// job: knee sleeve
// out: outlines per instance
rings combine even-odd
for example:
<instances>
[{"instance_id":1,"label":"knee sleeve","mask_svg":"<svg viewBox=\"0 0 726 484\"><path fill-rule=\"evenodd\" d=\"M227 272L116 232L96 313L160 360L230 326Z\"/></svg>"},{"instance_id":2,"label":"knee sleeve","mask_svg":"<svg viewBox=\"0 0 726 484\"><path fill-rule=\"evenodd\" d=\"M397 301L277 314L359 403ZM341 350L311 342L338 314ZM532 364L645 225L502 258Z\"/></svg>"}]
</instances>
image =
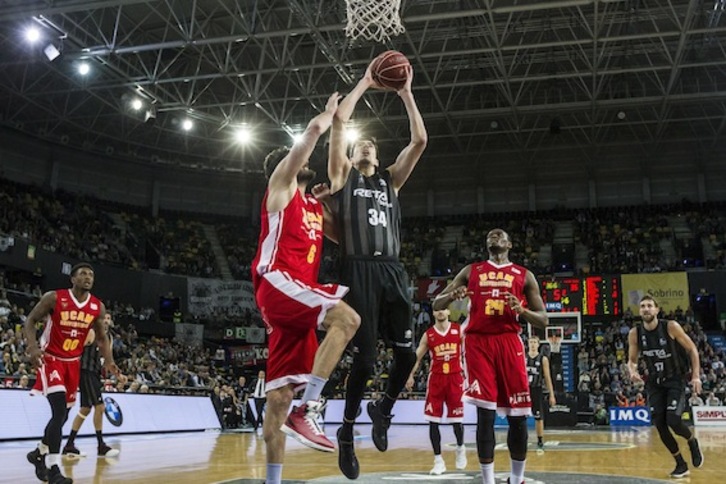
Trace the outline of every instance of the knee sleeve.
<instances>
[{"instance_id":1,"label":"knee sleeve","mask_svg":"<svg viewBox=\"0 0 726 484\"><path fill-rule=\"evenodd\" d=\"M526 417L522 416L513 417L511 416L507 418L509 425L507 441L510 454L513 460L523 460L526 458L527 448L528 434L526 421Z\"/></svg>"},{"instance_id":2,"label":"knee sleeve","mask_svg":"<svg viewBox=\"0 0 726 484\"><path fill-rule=\"evenodd\" d=\"M439 424L434 422L429 422L429 434L434 454L435 455L441 455L441 437L440 433Z\"/></svg>"},{"instance_id":3,"label":"knee sleeve","mask_svg":"<svg viewBox=\"0 0 726 484\"><path fill-rule=\"evenodd\" d=\"M344 414L344 418L349 421L354 421L357 417L366 387L367 380L373 374L374 366L374 361L360 358L354 358L351 370L348 379L346 390L346 400Z\"/></svg>"},{"instance_id":4,"label":"knee sleeve","mask_svg":"<svg viewBox=\"0 0 726 484\"><path fill-rule=\"evenodd\" d=\"M479 408L477 408L477 432L476 432L478 456L481 463L490 463L494 461L495 438L494 429L495 415L495 411Z\"/></svg>"},{"instance_id":5,"label":"knee sleeve","mask_svg":"<svg viewBox=\"0 0 726 484\"><path fill-rule=\"evenodd\" d=\"M60 449L62 438L62 428L68 415L68 410L65 399L65 392L50 393L47 397L51 407L52 415L45 429L44 437L43 441L48 445L50 454L56 454L60 453Z\"/></svg>"},{"instance_id":6,"label":"knee sleeve","mask_svg":"<svg viewBox=\"0 0 726 484\"><path fill-rule=\"evenodd\" d=\"M462 446L464 443L464 433L463 424L461 423L453 423L453 428L457 443L457 446Z\"/></svg>"},{"instance_id":7,"label":"knee sleeve","mask_svg":"<svg viewBox=\"0 0 726 484\"><path fill-rule=\"evenodd\" d=\"M389 372L389 376L386 393L391 400L396 400L399 394L403 389L412 369L416 361L416 356L411 348L405 348L395 347L393 350L394 356L394 360Z\"/></svg>"},{"instance_id":8,"label":"knee sleeve","mask_svg":"<svg viewBox=\"0 0 726 484\"><path fill-rule=\"evenodd\" d=\"M678 413L674 412L668 411L666 415L666 422L669 427L678 435L686 439L690 439L692 437L692 433L690 429L683 421L681 417Z\"/></svg>"},{"instance_id":9,"label":"knee sleeve","mask_svg":"<svg viewBox=\"0 0 726 484\"><path fill-rule=\"evenodd\" d=\"M663 443L671 454L675 454L679 452L678 444L672 434L667 423L667 416L662 414L658 415L654 415L653 419L653 423L656 428Z\"/></svg>"}]
</instances>

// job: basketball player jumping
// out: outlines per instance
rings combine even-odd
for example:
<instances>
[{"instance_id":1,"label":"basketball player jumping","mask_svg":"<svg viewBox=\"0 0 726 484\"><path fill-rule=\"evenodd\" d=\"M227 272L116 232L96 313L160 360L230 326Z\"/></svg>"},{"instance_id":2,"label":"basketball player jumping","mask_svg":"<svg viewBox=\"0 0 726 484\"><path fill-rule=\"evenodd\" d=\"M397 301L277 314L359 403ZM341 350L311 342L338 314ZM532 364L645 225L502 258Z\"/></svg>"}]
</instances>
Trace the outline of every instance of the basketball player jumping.
<instances>
[{"instance_id":1,"label":"basketball player jumping","mask_svg":"<svg viewBox=\"0 0 726 484\"><path fill-rule=\"evenodd\" d=\"M263 425L267 464L266 483L280 484L285 450L285 433L310 447L324 451L334 452L334 446L319 427L318 419L322 404L318 399L329 376L336 366L343 351L359 327L360 318L342 299L348 289L344 286L318 284L317 278L322 252L324 217L322 205L312 196L306 194L306 188L316 174L308 166L309 159L320 136L329 128L338 105L339 93L334 93L328 100L324 111L310 121L301 139L291 148L280 148L270 153L263 164L269 184L261 206L261 230L257 254L252 265L255 296L269 335L269 352L266 383L267 409ZM302 403L287 416L295 390L305 387ZM319 348L315 329L325 329L327 333Z\"/></svg>"},{"instance_id":2,"label":"basketball player jumping","mask_svg":"<svg viewBox=\"0 0 726 484\"><path fill-rule=\"evenodd\" d=\"M434 453L434 466L429 473L437 476L446 472L446 465L441 453L441 438L439 426L443 416L443 408L445 403L447 408L447 421L452 424L457 443L455 469L465 469L467 465L466 449L464 445L463 412L463 381L461 359L461 343L462 335L460 325L449 321L449 309L441 309L433 312L435 323L423 334L416 352L416 363L406 384L406 389L411 392L414 382L414 376L424 355L428 352L431 358L431 362L427 384L424 418L429 422L429 434Z\"/></svg>"},{"instance_id":3,"label":"basketball player jumping","mask_svg":"<svg viewBox=\"0 0 726 484\"><path fill-rule=\"evenodd\" d=\"M388 448L387 434L393 406L406 381L415 361L410 297L408 293L408 276L398 257L401 245L399 192L413 171L427 144L427 133L411 89L413 74L409 65L405 86L397 92L405 106L410 122L411 139L392 165L380 172L377 146L373 139L360 139L354 144L352 160L347 157L344 125L350 118L357 102L369 88L381 88L373 81L370 65L364 76L340 104L334 118L330 140L328 173L331 184L331 204L339 240L341 259L341 282L352 288L345 300L361 315L361 327L353 339L353 363L347 384L343 426L338 430L339 466L343 474L351 480L359 476L359 466L353 443L353 428L368 380L373 371L377 356L378 331L380 327L393 347L394 358L385 394L376 402L370 402L367 410L373 423L372 434L374 444L380 452Z\"/></svg>"},{"instance_id":4,"label":"basketball player jumping","mask_svg":"<svg viewBox=\"0 0 726 484\"><path fill-rule=\"evenodd\" d=\"M24 333L28 343L27 351L33 365L37 370L36 382L31 394L44 394L50 403L52 415L45 429L44 436L36 449L27 454L28 461L35 466L36 477L52 484L72 484L72 480L63 476L59 468L62 427L67 418L68 409L74 405L80 377L80 360L86 338L92 327L96 331L96 342L104 359L105 368L118 376L120 372L114 361L111 347L102 321L105 313L105 308L102 302L90 293L94 282L94 271L89 263L79 263L71 269L72 288L46 292L30 312L24 326ZM39 344L36 338L36 324L45 322L45 328Z\"/></svg>"},{"instance_id":5,"label":"basketball player jumping","mask_svg":"<svg viewBox=\"0 0 726 484\"><path fill-rule=\"evenodd\" d=\"M525 419L532 412L523 342L520 337L521 325L527 322L538 328L546 328L548 320L535 276L524 267L512 263L508 257L512 244L509 235L501 229L493 229L487 235L486 240L489 256L487 261L469 264L460 271L455 278L434 301L434 310L446 308L454 300L470 297L470 311L464 331L465 381L464 401L477 406L477 446L484 484L495 484L494 465L495 435L494 431L495 411L506 416L509 424L507 443L510 453L511 474L509 480L510 484L521 484L524 480L528 433Z\"/></svg>"}]
</instances>

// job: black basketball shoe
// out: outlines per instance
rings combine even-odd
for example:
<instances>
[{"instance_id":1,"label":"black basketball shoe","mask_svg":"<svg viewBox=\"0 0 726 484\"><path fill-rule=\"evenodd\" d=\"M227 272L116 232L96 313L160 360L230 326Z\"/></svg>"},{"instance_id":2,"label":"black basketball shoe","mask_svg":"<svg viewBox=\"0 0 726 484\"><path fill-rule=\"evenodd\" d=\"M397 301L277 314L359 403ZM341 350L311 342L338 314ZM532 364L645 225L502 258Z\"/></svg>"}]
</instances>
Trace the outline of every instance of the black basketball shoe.
<instances>
[{"instance_id":1,"label":"black basketball shoe","mask_svg":"<svg viewBox=\"0 0 726 484\"><path fill-rule=\"evenodd\" d=\"M367 406L367 411L372 423L372 439L376 448L381 452L385 452L388 446L387 433L391 423L392 415L386 416L381 413L380 408L380 402L376 402L370 401Z\"/></svg>"},{"instance_id":2,"label":"black basketball shoe","mask_svg":"<svg viewBox=\"0 0 726 484\"><path fill-rule=\"evenodd\" d=\"M670 478L682 478L688 476L690 472L686 463L683 461L677 464L675 469L670 473Z\"/></svg>"},{"instance_id":3,"label":"black basketball shoe","mask_svg":"<svg viewBox=\"0 0 726 484\"><path fill-rule=\"evenodd\" d=\"M338 450L339 451L338 462L339 468L343 474L345 476L349 479L354 480L358 478L360 473L359 464L354 447L354 440L346 441L340 437L343 429L342 427L337 430Z\"/></svg>"},{"instance_id":4,"label":"black basketball shoe","mask_svg":"<svg viewBox=\"0 0 726 484\"><path fill-rule=\"evenodd\" d=\"M48 473L49 471L45 463L45 456L41 454L39 449L37 448L27 454L27 460L35 466L35 473L37 478L42 481L48 481Z\"/></svg>"},{"instance_id":5,"label":"black basketball shoe","mask_svg":"<svg viewBox=\"0 0 726 484\"><path fill-rule=\"evenodd\" d=\"M55 465L51 467L48 473L48 484L73 484L73 480L69 478L62 475L60 470L58 466Z\"/></svg>"},{"instance_id":6,"label":"black basketball shoe","mask_svg":"<svg viewBox=\"0 0 726 484\"><path fill-rule=\"evenodd\" d=\"M698 468L702 467L704 459L698 440L694 438L693 440L689 440L688 443L690 450L692 459L692 463L695 468Z\"/></svg>"}]
</instances>

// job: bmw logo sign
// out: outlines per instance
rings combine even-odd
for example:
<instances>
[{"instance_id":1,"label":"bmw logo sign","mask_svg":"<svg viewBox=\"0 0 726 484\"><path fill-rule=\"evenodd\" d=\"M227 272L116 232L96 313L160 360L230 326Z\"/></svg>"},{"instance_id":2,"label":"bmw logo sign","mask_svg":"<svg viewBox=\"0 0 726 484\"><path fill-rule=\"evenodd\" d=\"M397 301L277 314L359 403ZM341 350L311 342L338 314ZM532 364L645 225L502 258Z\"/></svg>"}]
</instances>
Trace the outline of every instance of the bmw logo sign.
<instances>
[{"instance_id":1,"label":"bmw logo sign","mask_svg":"<svg viewBox=\"0 0 726 484\"><path fill-rule=\"evenodd\" d=\"M119 405L115 400L110 397L105 397L104 399L105 409L104 413L111 424L117 427L121 426L123 422L123 415L121 409Z\"/></svg>"}]
</instances>

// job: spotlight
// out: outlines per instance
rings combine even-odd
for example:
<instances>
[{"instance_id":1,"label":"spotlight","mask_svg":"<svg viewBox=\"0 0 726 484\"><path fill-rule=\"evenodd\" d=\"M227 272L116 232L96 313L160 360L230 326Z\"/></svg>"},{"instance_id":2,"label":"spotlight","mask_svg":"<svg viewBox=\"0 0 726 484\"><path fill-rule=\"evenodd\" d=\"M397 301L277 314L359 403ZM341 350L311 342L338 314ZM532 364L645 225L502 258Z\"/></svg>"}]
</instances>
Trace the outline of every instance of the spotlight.
<instances>
[{"instance_id":1,"label":"spotlight","mask_svg":"<svg viewBox=\"0 0 726 484\"><path fill-rule=\"evenodd\" d=\"M491 121L490 126L491 129L497 129L499 126L498 122L496 120L492 120L494 121Z\"/></svg>"},{"instance_id":2,"label":"spotlight","mask_svg":"<svg viewBox=\"0 0 726 484\"><path fill-rule=\"evenodd\" d=\"M249 129L245 128L240 128L236 131L235 136L237 142L244 144L250 142L251 138L251 133Z\"/></svg>"},{"instance_id":3,"label":"spotlight","mask_svg":"<svg viewBox=\"0 0 726 484\"><path fill-rule=\"evenodd\" d=\"M617 113L617 118L620 120L624 120L626 117L626 113L622 110Z\"/></svg>"},{"instance_id":4,"label":"spotlight","mask_svg":"<svg viewBox=\"0 0 726 484\"><path fill-rule=\"evenodd\" d=\"M25 37L28 42L33 43L37 42L41 38L41 34L40 30L36 27L30 27L26 29L25 33Z\"/></svg>"},{"instance_id":5,"label":"spotlight","mask_svg":"<svg viewBox=\"0 0 726 484\"><path fill-rule=\"evenodd\" d=\"M182 123L182 129L185 131L189 131L192 129L193 125L193 124L192 120L188 119L184 119Z\"/></svg>"},{"instance_id":6,"label":"spotlight","mask_svg":"<svg viewBox=\"0 0 726 484\"><path fill-rule=\"evenodd\" d=\"M140 110L143 106L143 102L138 98L134 98L131 102L131 108L136 111Z\"/></svg>"},{"instance_id":7,"label":"spotlight","mask_svg":"<svg viewBox=\"0 0 726 484\"><path fill-rule=\"evenodd\" d=\"M356 141L359 137L359 134L357 130L353 129L347 129L345 133L346 140L351 143Z\"/></svg>"},{"instance_id":8,"label":"spotlight","mask_svg":"<svg viewBox=\"0 0 726 484\"><path fill-rule=\"evenodd\" d=\"M78 71L80 75L84 76L90 73L90 66L87 62L83 62L78 65Z\"/></svg>"},{"instance_id":9,"label":"spotlight","mask_svg":"<svg viewBox=\"0 0 726 484\"><path fill-rule=\"evenodd\" d=\"M294 145L302 140L302 133L297 133L292 135L292 138Z\"/></svg>"}]
</instances>

